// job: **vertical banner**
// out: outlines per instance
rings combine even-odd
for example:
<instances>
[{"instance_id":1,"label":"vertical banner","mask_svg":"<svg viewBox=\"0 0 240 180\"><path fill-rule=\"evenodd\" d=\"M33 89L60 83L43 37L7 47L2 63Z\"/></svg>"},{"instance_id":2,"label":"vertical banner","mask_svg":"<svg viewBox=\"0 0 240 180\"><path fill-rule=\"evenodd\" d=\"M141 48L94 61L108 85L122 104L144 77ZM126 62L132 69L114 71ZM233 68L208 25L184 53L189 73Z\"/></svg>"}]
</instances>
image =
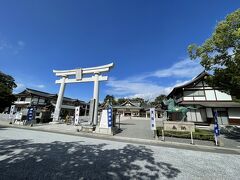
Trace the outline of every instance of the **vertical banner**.
<instances>
[{"instance_id":1,"label":"vertical banner","mask_svg":"<svg viewBox=\"0 0 240 180\"><path fill-rule=\"evenodd\" d=\"M33 107L29 107L27 115L27 121L31 121L35 119L35 107L31 106Z\"/></svg>"},{"instance_id":2,"label":"vertical banner","mask_svg":"<svg viewBox=\"0 0 240 180\"><path fill-rule=\"evenodd\" d=\"M151 130L156 130L156 123L155 112L155 108L150 108L150 120L151 126Z\"/></svg>"},{"instance_id":3,"label":"vertical banner","mask_svg":"<svg viewBox=\"0 0 240 180\"><path fill-rule=\"evenodd\" d=\"M75 119L74 124L77 125L79 124L79 120L80 110L80 106L76 107L75 108Z\"/></svg>"},{"instance_id":4,"label":"vertical banner","mask_svg":"<svg viewBox=\"0 0 240 180\"><path fill-rule=\"evenodd\" d=\"M218 145L218 136L220 135L220 131L218 123L218 121L217 117L218 117L217 111L215 111L214 114L214 136L216 145Z\"/></svg>"},{"instance_id":5,"label":"vertical banner","mask_svg":"<svg viewBox=\"0 0 240 180\"><path fill-rule=\"evenodd\" d=\"M14 114L13 116L15 109L15 105L11 105L10 109L9 118L11 120L14 118Z\"/></svg>"},{"instance_id":6,"label":"vertical banner","mask_svg":"<svg viewBox=\"0 0 240 180\"><path fill-rule=\"evenodd\" d=\"M108 113L108 127L112 127L112 118L113 120L112 116L113 118L112 114L113 116L112 109L110 106L107 111Z\"/></svg>"}]
</instances>

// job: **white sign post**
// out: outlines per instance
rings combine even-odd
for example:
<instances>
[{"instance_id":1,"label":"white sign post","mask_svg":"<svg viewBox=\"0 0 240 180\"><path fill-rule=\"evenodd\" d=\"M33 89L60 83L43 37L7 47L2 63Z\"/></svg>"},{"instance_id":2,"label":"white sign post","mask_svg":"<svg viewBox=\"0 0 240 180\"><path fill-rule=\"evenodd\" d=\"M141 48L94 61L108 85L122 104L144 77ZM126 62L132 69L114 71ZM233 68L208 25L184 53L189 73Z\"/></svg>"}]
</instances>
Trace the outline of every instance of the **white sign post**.
<instances>
[{"instance_id":1,"label":"white sign post","mask_svg":"<svg viewBox=\"0 0 240 180\"><path fill-rule=\"evenodd\" d=\"M11 105L10 109L9 118L11 122L12 122L12 121L14 118L15 105Z\"/></svg>"},{"instance_id":2,"label":"white sign post","mask_svg":"<svg viewBox=\"0 0 240 180\"><path fill-rule=\"evenodd\" d=\"M80 106L76 107L75 108L75 119L74 124L77 125L79 124L79 120L80 110Z\"/></svg>"},{"instance_id":3,"label":"white sign post","mask_svg":"<svg viewBox=\"0 0 240 180\"><path fill-rule=\"evenodd\" d=\"M156 123L155 112L155 108L150 108L150 120L151 130L153 130L154 135L155 139L157 137L156 134Z\"/></svg>"}]
</instances>

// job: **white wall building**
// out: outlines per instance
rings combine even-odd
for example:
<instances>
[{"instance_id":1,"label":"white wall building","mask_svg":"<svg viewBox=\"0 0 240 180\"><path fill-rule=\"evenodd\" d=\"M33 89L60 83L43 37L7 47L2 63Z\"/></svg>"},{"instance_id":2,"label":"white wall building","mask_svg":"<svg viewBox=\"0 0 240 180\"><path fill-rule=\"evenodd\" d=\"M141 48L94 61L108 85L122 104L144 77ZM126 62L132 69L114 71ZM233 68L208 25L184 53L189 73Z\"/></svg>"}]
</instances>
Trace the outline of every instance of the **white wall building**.
<instances>
[{"instance_id":1,"label":"white wall building","mask_svg":"<svg viewBox=\"0 0 240 180\"><path fill-rule=\"evenodd\" d=\"M176 87L172 90L168 96L175 99L178 105L195 107L197 109L191 110L187 114L187 121L198 122L202 122L213 123L213 113L216 109L218 113L218 119L220 124L228 125L229 124L240 124L240 103L234 102L231 95L227 94L223 92L218 88L214 88L208 85L205 80L207 76L211 76L206 72L204 71L191 81L183 85Z\"/></svg>"}]
</instances>

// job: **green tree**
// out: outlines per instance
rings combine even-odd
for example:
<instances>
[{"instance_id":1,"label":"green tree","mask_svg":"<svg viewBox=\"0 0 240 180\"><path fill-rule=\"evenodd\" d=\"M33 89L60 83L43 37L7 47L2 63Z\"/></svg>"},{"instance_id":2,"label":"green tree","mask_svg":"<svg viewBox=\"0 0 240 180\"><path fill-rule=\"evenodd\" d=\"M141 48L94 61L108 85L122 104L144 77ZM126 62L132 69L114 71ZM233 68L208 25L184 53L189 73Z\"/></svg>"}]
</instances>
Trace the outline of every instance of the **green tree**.
<instances>
[{"instance_id":1,"label":"green tree","mask_svg":"<svg viewBox=\"0 0 240 180\"><path fill-rule=\"evenodd\" d=\"M167 96L163 94L162 94L158 96L157 96L154 101L157 105L158 104L162 103L163 100L167 98Z\"/></svg>"},{"instance_id":2,"label":"green tree","mask_svg":"<svg viewBox=\"0 0 240 180\"><path fill-rule=\"evenodd\" d=\"M141 105L145 103L145 100L142 98L137 97L135 98L131 98L130 101L139 102Z\"/></svg>"},{"instance_id":3,"label":"green tree","mask_svg":"<svg viewBox=\"0 0 240 180\"><path fill-rule=\"evenodd\" d=\"M240 8L234 12L230 14L222 21L218 23L211 37L206 40L201 46L195 44L191 44L188 48L189 55L191 59L199 59L202 66L208 71L212 72L214 75L207 78L207 82L211 85L215 87L219 87L225 92L229 93L234 96L238 99L240 99L240 38Z\"/></svg>"},{"instance_id":4,"label":"green tree","mask_svg":"<svg viewBox=\"0 0 240 180\"><path fill-rule=\"evenodd\" d=\"M124 103L127 99L123 98L119 98L117 101L117 104L120 105Z\"/></svg>"},{"instance_id":5,"label":"green tree","mask_svg":"<svg viewBox=\"0 0 240 180\"><path fill-rule=\"evenodd\" d=\"M13 88L17 87L16 83L15 85L15 80L9 75L7 75L0 71L0 112L3 112L5 108L10 106L15 99L15 96L12 94Z\"/></svg>"},{"instance_id":6,"label":"green tree","mask_svg":"<svg viewBox=\"0 0 240 180\"><path fill-rule=\"evenodd\" d=\"M104 102L105 104L108 100L109 102L110 103L113 105L116 105L117 104L114 96L112 95L106 95L105 99L104 97Z\"/></svg>"},{"instance_id":7,"label":"green tree","mask_svg":"<svg viewBox=\"0 0 240 180\"><path fill-rule=\"evenodd\" d=\"M155 106L162 103L163 100L167 98L166 95L160 94L162 95L157 96L154 101L150 103L151 106Z\"/></svg>"}]
</instances>

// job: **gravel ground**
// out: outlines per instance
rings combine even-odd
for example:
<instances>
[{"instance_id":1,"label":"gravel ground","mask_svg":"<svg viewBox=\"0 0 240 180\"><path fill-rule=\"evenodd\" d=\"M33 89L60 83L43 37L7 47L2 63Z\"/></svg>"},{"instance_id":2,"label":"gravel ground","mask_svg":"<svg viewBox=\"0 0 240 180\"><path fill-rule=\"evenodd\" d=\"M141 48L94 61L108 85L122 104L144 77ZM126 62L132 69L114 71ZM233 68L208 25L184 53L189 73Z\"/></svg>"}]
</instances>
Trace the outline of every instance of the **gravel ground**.
<instances>
[{"instance_id":1,"label":"gravel ground","mask_svg":"<svg viewBox=\"0 0 240 180\"><path fill-rule=\"evenodd\" d=\"M67 135L28 130L11 128L0 128L0 179L225 179L239 179L240 156L227 154L214 153L177 149L172 148L141 145L88 138Z\"/></svg>"}]
</instances>

